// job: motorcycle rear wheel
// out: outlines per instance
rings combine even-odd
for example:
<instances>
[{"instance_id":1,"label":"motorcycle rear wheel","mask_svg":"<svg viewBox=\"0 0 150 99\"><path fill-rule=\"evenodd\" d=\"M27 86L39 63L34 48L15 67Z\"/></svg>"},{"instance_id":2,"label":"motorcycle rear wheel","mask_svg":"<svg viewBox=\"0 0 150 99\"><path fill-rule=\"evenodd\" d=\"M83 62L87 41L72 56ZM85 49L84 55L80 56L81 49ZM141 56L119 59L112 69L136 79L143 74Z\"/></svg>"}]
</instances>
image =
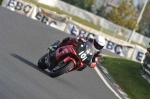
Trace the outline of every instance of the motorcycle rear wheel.
<instances>
[{"instance_id":1,"label":"motorcycle rear wheel","mask_svg":"<svg viewBox=\"0 0 150 99\"><path fill-rule=\"evenodd\" d=\"M61 68L55 69L59 66L57 66L51 71L50 72L50 77L54 78L59 76L63 74L68 72L74 65L75 64L71 61L67 62L69 63L63 64L62 63Z\"/></svg>"},{"instance_id":2,"label":"motorcycle rear wheel","mask_svg":"<svg viewBox=\"0 0 150 99\"><path fill-rule=\"evenodd\" d=\"M45 70L43 69L47 69L47 65L45 63L45 57L47 57L47 54L46 54L40 58L38 62L38 66L39 68Z\"/></svg>"}]
</instances>

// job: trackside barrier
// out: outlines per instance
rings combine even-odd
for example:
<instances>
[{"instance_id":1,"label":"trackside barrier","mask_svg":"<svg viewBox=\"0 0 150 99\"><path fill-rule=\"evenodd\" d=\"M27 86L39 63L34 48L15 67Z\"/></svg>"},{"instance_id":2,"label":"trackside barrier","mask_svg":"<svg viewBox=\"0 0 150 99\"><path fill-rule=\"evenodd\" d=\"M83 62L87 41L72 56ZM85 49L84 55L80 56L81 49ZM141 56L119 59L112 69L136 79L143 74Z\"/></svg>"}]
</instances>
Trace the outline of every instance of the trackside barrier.
<instances>
[{"instance_id":1,"label":"trackside barrier","mask_svg":"<svg viewBox=\"0 0 150 99\"><path fill-rule=\"evenodd\" d=\"M64 31L65 27L66 27L67 23L71 18L71 17L64 15L57 14L56 12L51 11L41 8L37 6L35 6L32 14L30 17L31 18L35 20L37 20L45 24L53 27L62 31Z\"/></svg>"},{"instance_id":2,"label":"trackside barrier","mask_svg":"<svg viewBox=\"0 0 150 99\"><path fill-rule=\"evenodd\" d=\"M134 51L131 57L133 61L136 61L137 60L142 63L145 56L145 53L148 51L140 46L136 45L135 44ZM138 56L138 57L137 58L137 56ZM144 56L144 57L143 58L143 56Z\"/></svg>"}]
</instances>

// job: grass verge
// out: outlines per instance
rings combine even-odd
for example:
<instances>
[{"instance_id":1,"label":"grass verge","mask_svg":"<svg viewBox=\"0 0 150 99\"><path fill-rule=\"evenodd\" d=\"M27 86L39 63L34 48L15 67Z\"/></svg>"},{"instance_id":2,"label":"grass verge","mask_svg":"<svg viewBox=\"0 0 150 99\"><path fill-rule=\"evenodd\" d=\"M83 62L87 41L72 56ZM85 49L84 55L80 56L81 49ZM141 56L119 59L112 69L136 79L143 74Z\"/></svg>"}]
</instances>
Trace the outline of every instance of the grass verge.
<instances>
[{"instance_id":1,"label":"grass verge","mask_svg":"<svg viewBox=\"0 0 150 99\"><path fill-rule=\"evenodd\" d=\"M104 61L101 63L108 71L116 81L121 88L128 94L131 99L150 99L150 84L143 78L142 77L140 73L140 63L139 63L125 59L121 58L123 59L111 57L104 57Z\"/></svg>"}]
</instances>

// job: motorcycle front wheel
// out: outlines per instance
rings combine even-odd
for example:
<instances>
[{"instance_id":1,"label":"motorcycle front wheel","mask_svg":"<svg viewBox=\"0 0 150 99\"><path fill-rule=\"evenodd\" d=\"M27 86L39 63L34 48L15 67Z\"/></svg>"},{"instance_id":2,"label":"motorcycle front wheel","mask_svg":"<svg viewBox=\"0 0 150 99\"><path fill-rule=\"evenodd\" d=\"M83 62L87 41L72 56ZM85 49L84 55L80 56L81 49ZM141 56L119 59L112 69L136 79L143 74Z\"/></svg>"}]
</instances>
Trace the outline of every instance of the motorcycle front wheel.
<instances>
[{"instance_id":1,"label":"motorcycle front wheel","mask_svg":"<svg viewBox=\"0 0 150 99\"><path fill-rule=\"evenodd\" d=\"M54 78L59 76L63 74L68 72L74 65L75 64L71 61L67 62L69 63L64 63L60 66L56 66L51 72L50 70L50 77Z\"/></svg>"}]
</instances>

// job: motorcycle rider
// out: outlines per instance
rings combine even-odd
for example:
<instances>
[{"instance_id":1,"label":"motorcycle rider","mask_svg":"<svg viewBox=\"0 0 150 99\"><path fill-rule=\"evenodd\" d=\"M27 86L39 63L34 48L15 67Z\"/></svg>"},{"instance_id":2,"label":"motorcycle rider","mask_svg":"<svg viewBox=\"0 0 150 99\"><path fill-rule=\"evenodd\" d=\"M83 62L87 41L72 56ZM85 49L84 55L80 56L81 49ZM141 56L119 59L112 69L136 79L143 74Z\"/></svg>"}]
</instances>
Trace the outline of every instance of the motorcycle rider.
<instances>
[{"instance_id":1,"label":"motorcycle rider","mask_svg":"<svg viewBox=\"0 0 150 99\"><path fill-rule=\"evenodd\" d=\"M95 68L90 64L98 62L99 61L101 56L102 56L101 51L105 45L105 40L102 36L98 35L98 36L93 37L95 38L91 38L85 37L86 38L82 37L76 37L72 38L70 37L66 37L66 38L61 41L63 42L61 42L58 40L48 48L48 57L46 62L48 66L48 67L50 70L58 63L54 63L57 62L53 60L55 60L55 50L60 47L67 45L70 45L74 43L77 43L83 40L88 40L93 46L94 44L95 50L96 48L96 53L93 58L91 62L88 66L90 67L91 68ZM81 71L87 67L87 66L85 66L79 69L77 70L80 71ZM53 65L50 65L51 64Z\"/></svg>"}]
</instances>

